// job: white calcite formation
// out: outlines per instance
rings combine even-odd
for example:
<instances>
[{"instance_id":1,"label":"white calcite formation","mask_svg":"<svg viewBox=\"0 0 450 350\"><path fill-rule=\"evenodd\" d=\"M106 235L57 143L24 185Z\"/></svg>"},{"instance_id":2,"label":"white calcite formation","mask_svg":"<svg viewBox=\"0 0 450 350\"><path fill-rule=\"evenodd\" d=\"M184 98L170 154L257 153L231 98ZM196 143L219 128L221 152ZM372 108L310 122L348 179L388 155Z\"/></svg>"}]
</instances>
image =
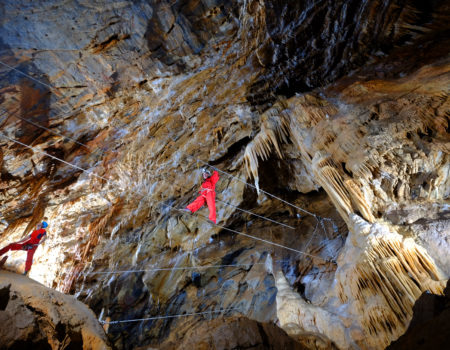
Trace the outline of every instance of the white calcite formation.
<instances>
[{"instance_id":1,"label":"white calcite formation","mask_svg":"<svg viewBox=\"0 0 450 350\"><path fill-rule=\"evenodd\" d=\"M101 321L145 320L106 326L108 340L115 349L157 348L162 344L174 347L185 334L197 334L200 342L219 334L235 334L239 324L249 324L248 344L260 344L266 333L283 334L271 327L257 333L263 323L275 323L306 348L383 349L407 330L415 302L424 291L440 294L450 274L449 169L450 60L448 56L450 12L447 1L434 1L426 6L398 1L281 1L277 0L201 1L80 1L63 3L51 0L44 2L2 1L0 36L0 247L24 237L45 217L49 223L47 241L37 249L30 277L53 289L72 295L89 306ZM179 211L198 195L202 167L207 163L222 171L216 188L218 226L209 224L205 207L193 215ZM11 252L4 268L22 273L26 252ZM206 316L185 316L210 311Z\"/></svg>"}]
</instances>

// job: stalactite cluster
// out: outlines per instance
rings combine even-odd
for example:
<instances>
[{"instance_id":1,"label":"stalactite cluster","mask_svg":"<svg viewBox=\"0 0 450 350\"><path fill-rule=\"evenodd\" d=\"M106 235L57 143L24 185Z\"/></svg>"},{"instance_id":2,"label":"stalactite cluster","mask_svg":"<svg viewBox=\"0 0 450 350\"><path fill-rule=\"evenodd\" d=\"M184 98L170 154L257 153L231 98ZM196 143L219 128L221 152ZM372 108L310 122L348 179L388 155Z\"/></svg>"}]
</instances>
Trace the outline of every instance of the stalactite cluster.
<instances>
[{"instance_id":1,"label":"stalactite cluster","mask_svg":"<svg viewBox=\"0 0 450 350\"><path fill-rule=\"evenodd\" d=\"M387 346L393 337L398 337L412 317L412 308L417 298L425 291L437 294L442 294L445 284L444 275L436 266L432 258L418 245L410 238L405 238L398 234L379 224L370 225L353 214L353 231L348 240L346 249L352 252L352 263L347 263L344 253L340 258L339 267L336 273L337 285L337 293L342 303L348 303L352 313L363 315L361 325L372 337L377 337L377 341Z\"/></svg>"},{"instance_id":2,"label":"stalactite cluster","mask_svg":"<svg viewBox=\"0 0 450 350\"><path fill-rule=\"evenodd\" d=\"M404 332L411 318L414 303L425 290L439 295L450 272L448 198L450 194L449 110L450 62L450 7L447 1L368 0L364 1L202 0L45 1L3 0L0 11L0 103L0 247L23 238L46 216L49 222L48 239L36 252L30 277L45 285L73 295L90 306L100 320L123 321L104 328L111 346L119 350L174 347L185 334L193 335L182 344L197 349L206 341L211 348L217 334L236 334L248 324L250 341L234 342L235 346L256 346L267 336L285 335L278 328L261 326L265 322L276 323L308 349L382 349ZM217 226L210 223L206 206L193 214L184 210L199 194L203 166L221 172L216 188ZM10 253L4 268L23 273L24 251ZM206 311L219 312L215 321L196 316L168 317ZM0 287L0 297L7 295L7 289ZM65 339L51 344L59 348Z\"/></svg>"}]
</instances>

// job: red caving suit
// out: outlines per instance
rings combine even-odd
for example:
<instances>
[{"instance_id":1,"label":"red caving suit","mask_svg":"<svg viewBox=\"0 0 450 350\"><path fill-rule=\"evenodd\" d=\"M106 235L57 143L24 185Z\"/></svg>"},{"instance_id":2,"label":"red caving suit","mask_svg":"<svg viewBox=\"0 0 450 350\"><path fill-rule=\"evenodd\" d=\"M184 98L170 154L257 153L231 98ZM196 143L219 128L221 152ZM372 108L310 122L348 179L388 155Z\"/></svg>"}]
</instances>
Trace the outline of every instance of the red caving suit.
<instances>
[{"instance_id":1,"label":"red caving suit","mask_svg":"<svg viewBox=\"0 0 450 350\"><path fill-rule=\"evenodd\" d=\"M217 171L214 171L212 175L204 181L202 185L201 184L200 195L192 203L187 206L187 210L188 209L193 213L200 209L206 202L208 206L209 210L209 218L212 222L216 223L216 218L215 197L216 193L215 192L215 185L219 179L219 175Z\"/></svg>"},{"instance_id":2,"label":"red caving suit","mask_svg":"<svg viewBox=\"0 0 450 350\"><path fill-rule=\"evenodd\" d=\"M23 241L12 243L0 250L0 256L4 254L10 250L27 250L27 256L25 270L27 273L31 268L33 257L39 243L42 238L46 233L45 229L38 229L40 230L35 230L31 233L30 237Z\"/></svg>"}]
</instances>

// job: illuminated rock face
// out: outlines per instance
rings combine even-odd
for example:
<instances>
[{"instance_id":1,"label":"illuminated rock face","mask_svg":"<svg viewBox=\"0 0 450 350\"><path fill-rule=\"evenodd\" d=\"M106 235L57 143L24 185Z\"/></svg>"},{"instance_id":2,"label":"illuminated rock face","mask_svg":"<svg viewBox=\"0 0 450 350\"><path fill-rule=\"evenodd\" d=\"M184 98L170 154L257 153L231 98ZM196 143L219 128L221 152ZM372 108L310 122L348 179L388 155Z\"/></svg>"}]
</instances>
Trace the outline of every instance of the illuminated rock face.
<instances>
[{"instance_id":1,"label":"illuminated rock face","mask_svg":"<svg viewBox=\"0 0 450 350\"><path fill-rule=\"evenodd\" d=\"M351 348L350 344L362 348L375 348L387 346L393 337L397 338L404 332L405 326L412 318L412 308L416 299L425 291L441 294L445 286L444 276L436 267L428 254L410 238L404 238L400 235L391 231L384 225L376 224L371 225L353 213L350 218L351 222L350 233L337 261L337 268L332 286L328 290L315 293L314 299L324 298L322 303L329 303L340 306L338 313L308 303L292 291L281 271L276 273L277 299L277 315L282 327L286 329L290 335L305 329L325 336L334 342L340 348Z\"/></svg>"},{"instance_id":2,"label":"illuminated rock face","mask_svg":"<svg viewBox=\"0 0 450 350\"><path fill-rule=\"evenodd\" d=\"M104 350L111 349L107 344L106 336L92 311L85 305L71 296L62 294L26 277L7 272L0 271L0 318L2 325L0 332L0 347L6 349L26 348L35 349L56 349L67 348L71 349Z\"/></svg>"},{"instance_id":3,"label":"illuminated rock face","mask_svg":"<svg viewBox=\"0 0 450 350\"><path fill-rule=\"evenodd\" d=\"M104 320L122 320L208 311L214 311L219 319L204 327L222 327L221 316L245 316L257 322L277 322L287 333L308 348L382 349L406 331L415 301L425 289L440 294L450 272L448 207L449 183L448 127L449 109L449 4L440 0L424 7L419 2L387 1L342 2L218 1L173 1L72 2L62 5L49 1L37 6L27 1L3 1L0 34L0 126L0 215L1 245L20 239L46 216L50 224L48 241L37 250L30 276L48 286L76 296ZM203 328L202 317L182 317L111 325L107 330L111 343L120 350L173 343L181 334ZM183 208L197 195L203 161L255 185L256 190L222 173L217 186L217 212L219 225L297 250L302 254L228 232L205 221L206 209L190 216L170 207ZM20 251L9 257L6 268L21 272L25 253ZM268 192L331 221L318 222L315 218L264 193ZM294 230L237 210L236 206L294 227ZM11 140L35 147L29 150ZM153 270L162 267L178 267L173 270Z\"/></svg>"}]
</instances>

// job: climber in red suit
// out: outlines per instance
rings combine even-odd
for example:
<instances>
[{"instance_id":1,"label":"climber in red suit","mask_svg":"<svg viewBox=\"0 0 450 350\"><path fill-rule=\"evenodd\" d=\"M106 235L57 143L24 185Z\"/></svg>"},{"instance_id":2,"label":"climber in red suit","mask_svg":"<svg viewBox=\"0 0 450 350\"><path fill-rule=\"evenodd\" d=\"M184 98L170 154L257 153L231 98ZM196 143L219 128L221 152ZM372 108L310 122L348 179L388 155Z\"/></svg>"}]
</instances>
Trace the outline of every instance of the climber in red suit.
<instances>
[{"instance_id":1,"label":"climber in red suit","mask_svg":"<svg viewBox=\"0 0 450 350\"><path fill-rule=\"evenodd\" d=\"M215 196L215 186L219 179L219 175L217 171L215 171L211 174L211 170L203 168L202 171L204 181L199 191L200 195L193 202L187 206L185 210L189 211L193 213L200 209L206 202L208 206L209 210L209 219L216 225L216 219Z\"/></svg>"},{"instance_id":2,"label":"climber in red suit","mask_svg":"<svg viewBox=\"0 0 450 350\"><path fill-rule=\"evenodd\" d=\"M47 237L45 228L49 227L48 226L47 222L43 221L42 223L37 224L37 229L33 231L30 235L21 241L12 243L0 250L0 256L4 254L10 250L23 250L27 251L27 257L24 274L25 276L31 268L33 257L35 252L37 248L40 243L44 242Z\"/></svg>"}]
</instances>

